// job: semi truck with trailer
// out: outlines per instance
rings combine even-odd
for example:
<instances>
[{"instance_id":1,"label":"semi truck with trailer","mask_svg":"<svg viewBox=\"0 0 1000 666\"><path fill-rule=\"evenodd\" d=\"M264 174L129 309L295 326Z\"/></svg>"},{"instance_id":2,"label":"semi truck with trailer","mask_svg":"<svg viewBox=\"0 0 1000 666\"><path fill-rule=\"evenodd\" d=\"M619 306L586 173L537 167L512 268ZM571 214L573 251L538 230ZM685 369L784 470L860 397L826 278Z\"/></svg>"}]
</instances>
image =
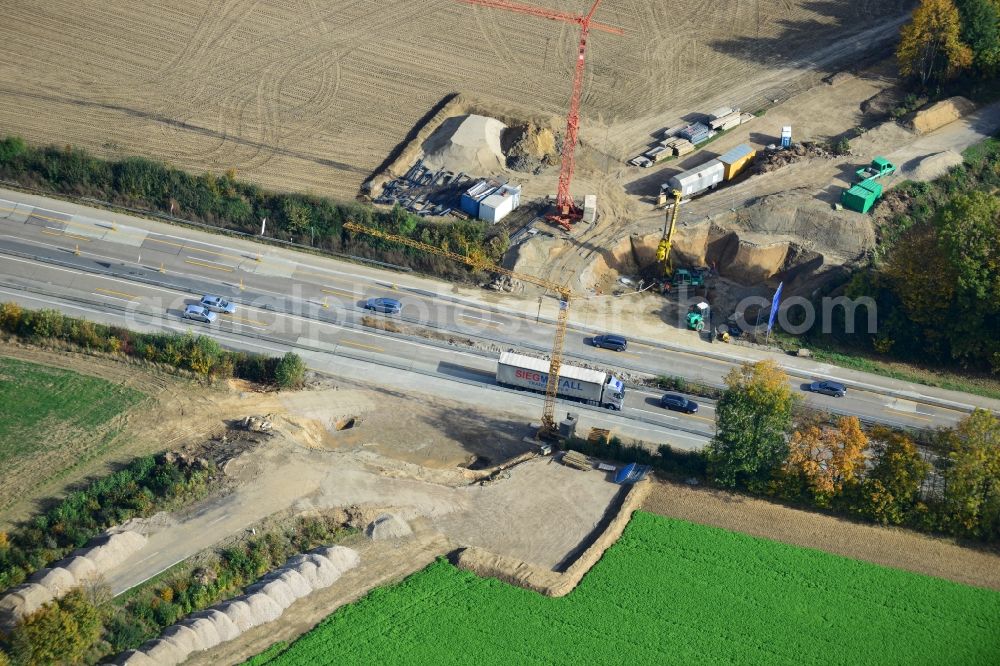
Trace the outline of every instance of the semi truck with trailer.
<instances>
[{"instance_id":1,"label":"semi truck with trailer","mask_svg":"<svg viewBox=\"0 0 1000 666\"><path fill-rule=\"evenodd\" d=\"M622 410L625 391L623 382L610 373L564 364L560 368L557 396L615 410ZM496 377L497 384L501 386L544 393L547 388L549 361L507 351L501 354L498 363Z\"/></svg>"}]
</instances>

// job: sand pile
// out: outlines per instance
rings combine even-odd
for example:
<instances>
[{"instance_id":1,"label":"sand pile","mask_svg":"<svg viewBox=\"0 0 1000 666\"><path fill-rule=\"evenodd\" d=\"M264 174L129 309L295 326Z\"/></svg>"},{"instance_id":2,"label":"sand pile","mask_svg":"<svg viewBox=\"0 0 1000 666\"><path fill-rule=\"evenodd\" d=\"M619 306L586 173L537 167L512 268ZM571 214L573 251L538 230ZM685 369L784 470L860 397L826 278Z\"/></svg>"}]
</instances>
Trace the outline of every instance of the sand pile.
<instances>
[{"instance_id":1,"label":"sand pile","mask_svg":"<svg viewBox=\"0 0 1000 666\"><path fill-rule=\"evenodd\" d=\"M930 132L973 112L976 106L969 100L959 95L936 103L925 109L915 112L912 121L912 126L915 131L922 133Z\"/></svg>"},{"instance_id":2,"label":"sand pile","mask_svg":"<svg viewBox=\"0 0 1000 666\"><path fill-rule=\"evenodd\" d=\"M393 514L382 514L366 527L366 535L373 540L385 540L405 537L411 535L412 531L407 522L398 516Z\"/></svg>"},{"instance_id":3,"label":"sand pile","mask_svg":"<svg viewBox=\"0 0 1000 666\"><path fill-rule=\"evenodd\" d=\"M433 169L446 169L457 173L461 172L486 175L503 168L505 159L501 147L501 135L507 126L494 118L478 115L465 115L447 118L422 145L424 164Z\"/></svg>"},{"instance_id":4,"label":"sand pile","mask_svg":"<svg viewBox=\"0 0 1000 666\"><path fill-rule=\"evenodd\" d=\"M141 666L152 664L163 666L178 664L184 661L194 652L210 649L223 642L230 641L252 628L277 620L294 601L320 589L330 586L345 572L357 566L361 560L354 550L339 546L318 549L308 554L293 557L282 567L271 572L247 589L246 594L197 613L164 630L160 637L147 643L138 650L130 650L118 656L114 663L122 665Z\"/></svg>"},{"instance_id":5,"label":"sand pile","mask_svg":"<svg viewBox=\"0 0 1000 666\"><path fill-rule=\"evenodd\" d=\"M963 163L963 159L960 154L952 150L948 150L933 154L905 165L901 172L904 177L918 181L928 181L933 180L943 175L952 167Z\"/></svg>"},{"instance_id":6,"label":"sand pile","mask_svg":"<svg viewBox=\"0 0 1000 666\"><path fill-rule=\"evenodd\" d=\"M53 568L40 570L30 577L28 582L11 589L9 593L0 599L0 628L10 629L23 617L30 614L45 604L64 595L70 590L96 578L100 575L118 565L143 546L147 540L145 536L133 531L121 531L112 533L106 532L92 541L93 545L78 552L78 554L59 563Z\"/></svg>"}]
</instances>

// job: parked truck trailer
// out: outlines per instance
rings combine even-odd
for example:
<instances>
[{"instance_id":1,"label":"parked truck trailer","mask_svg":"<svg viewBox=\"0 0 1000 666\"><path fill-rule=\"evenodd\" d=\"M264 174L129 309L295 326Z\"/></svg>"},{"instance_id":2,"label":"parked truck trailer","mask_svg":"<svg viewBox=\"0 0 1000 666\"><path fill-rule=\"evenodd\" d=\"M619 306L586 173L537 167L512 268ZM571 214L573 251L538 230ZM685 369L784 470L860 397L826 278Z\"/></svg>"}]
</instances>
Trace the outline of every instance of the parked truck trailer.
<instances>
[{"instance_id":1,"label":"parked truck trailer","mask_svg":"<svg viewBox=\"0 0 1000 666\"><path fill-rule=\"evenodd\" d=\"M557 396L620 411L623 405L625 389L622 381L610 373L563 364L560 369ZM503 352L499 358L496 379L498 385L544 393L547 388L549 361L511 352Z\"/></svg>"}]
</instances>

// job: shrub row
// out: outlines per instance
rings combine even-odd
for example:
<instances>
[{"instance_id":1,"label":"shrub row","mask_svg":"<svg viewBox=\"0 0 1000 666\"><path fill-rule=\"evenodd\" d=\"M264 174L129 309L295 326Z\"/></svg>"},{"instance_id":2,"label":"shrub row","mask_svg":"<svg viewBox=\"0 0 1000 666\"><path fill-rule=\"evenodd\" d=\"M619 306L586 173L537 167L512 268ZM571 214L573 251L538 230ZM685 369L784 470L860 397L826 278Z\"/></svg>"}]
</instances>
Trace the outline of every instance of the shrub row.
<instances>
[{"instance_id":1,"label":"shrub row","mask_svg":"<svg viewBox=\"0 0 1000 666\"><path fill-rule=\"evenodd\" d=\"M200 498L207 493L208 483L214 471L211 465L190 465L163 457L146 456L135 460L123 469L97 480L80 490L73 492L40 515L16 527L8 534L0 532L0 590L21 583L32 573L64 557L106 529L135 517L147 516L176 504Z\"/></svg>"},{"instance_id":2,"label":"shrub row","mask_svg":"<svg viewBox=\"0 0 1000 666\"><path fill-rule=\"evenodd\" d=\"M15 335L32 342L61 341L73 344L88 350L120 354L193 372L198 376L215 379L235 377L265 384L275 384L282 388L292 388L302 385L306 367L299 356L289 351L284 357L272 357L259 354L224 350L213 338L199 335L168 333L140 333L116 326L110 326L64 315L56 310L27 310L15 303L0 303L0 331Z\"/></svg>"},{"instance_id":3,"label":"shrub row","mask_svg":"<svg viewBox=\"0 0 1000 666\"><path fill-rule=\"evenodd\" d=\"M269 192L254 184L237 180L234 169L219 177L209 173L196 176L155 161L133 156L114 161L98 159L82 149L30 146L18 137L8 136L0 141L0 177L26 186L64 194L89 197L111 203L245 233L257 233L265 217L267 235L280 240L310 245L318 249L375 259L447 277L468 279L467 269L451 260L367 236L356 236L343 232L343 222L351 220L459 253L479 252L497 262L508 247L500 228L488 232L486 223L479 221L430 222L399 208L384 210L354 202L338 202L320 196Z\"/></svg>"},{"instance_id":4,"label":"shrub row","mask_svg":"<svg viewBox=\"0 0 1000 666\"><path fill-rule=\"evenodd\" d=\"M723 390L718 388L697 382L691 381L679 376L675 376L661 375L656 378L654 385L658 388L669 391L675 391L712 399L718 399L722 394Z\"/></svg>"}]
</instances>

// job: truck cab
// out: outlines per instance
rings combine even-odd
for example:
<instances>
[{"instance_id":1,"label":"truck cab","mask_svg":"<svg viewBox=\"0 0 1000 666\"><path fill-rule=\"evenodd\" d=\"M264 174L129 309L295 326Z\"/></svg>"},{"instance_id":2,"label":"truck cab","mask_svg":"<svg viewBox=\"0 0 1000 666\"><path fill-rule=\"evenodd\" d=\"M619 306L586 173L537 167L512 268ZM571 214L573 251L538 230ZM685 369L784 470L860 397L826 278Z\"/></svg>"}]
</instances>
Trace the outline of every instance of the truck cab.
<instances>
[{"instance_id":1,"label":"truck cab","mask_svg":"<svg viewBox=\"0 0 1000 666\"><path fill-rule=\"evenodd\" d=\"M623 382L619 378L609 374L608 379L604 387L602 404L606 407L617 411L621 411L624 403L625 390Z\"/></svg>"},{"instance_id":2,"label":"truck cab","mask_svg":"<svg viewBox=\"0 0 1000 666\"><path fill-rule=\"evenodd\" d=\"M869 180L877 179L895 172L896 166L883 157L877 157L872 160L871 164L856 171L856 182L859 183Z\"/></svg>"}]
</instances>

